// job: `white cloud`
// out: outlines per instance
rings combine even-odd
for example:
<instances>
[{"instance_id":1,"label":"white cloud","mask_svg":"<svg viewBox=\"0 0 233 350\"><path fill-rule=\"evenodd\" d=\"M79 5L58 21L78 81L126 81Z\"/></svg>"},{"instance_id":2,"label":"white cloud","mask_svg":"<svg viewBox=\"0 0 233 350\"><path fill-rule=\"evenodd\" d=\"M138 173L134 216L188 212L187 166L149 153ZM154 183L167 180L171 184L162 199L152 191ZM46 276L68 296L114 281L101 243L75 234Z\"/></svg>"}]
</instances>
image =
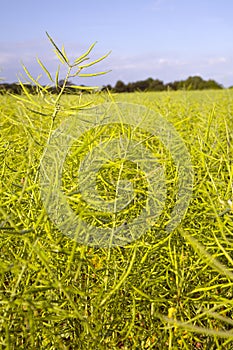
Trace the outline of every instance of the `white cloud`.
<instances>
[{"instance_id":1,"label":"white cloud","mask_svg":"<svg viewBox=\"0 0 233 350\"><path fill-rule=\"evenodd\" d=\"M156 55L148 54L147 55L129 56L120 57L114 56L109 61L109 67L113 70L109 77L113 83L118 80L122 80L127 83L127 82L145 79L149 77L161 79L165 82L170 82L176 80L186 79L188 76L195 75L199 75L206 79L214 79L225 86L233 85L233 77L228 73L232 71L231 57L218 56L208 57L186 57L175 55L173 57L164 55L160 57Z\"/></svg>"},{"instance_id":2,"label":"white cloud","mask_svg":"<svg viewBox=\"0 0 233 350\"><path fill-rule=\"evenodd\" d=\"M152 53L122 56L113 52L107 59L90 68L89 72L112 70L112 72L100 77L83 79L78 83L83 84L106 85L108 84L115 85L117 80L122 80L126 83L145 79L149 77L161 79L165 82L170 82L176 80L184 79L191 75L200 75L206 79L214 79L225 86L233 85L232 62L233 58L229 56L219 55L202 57L198 56L194 57L188 57L181 54L164 54L158 54ZM23 71L20 61L23 61L33 76L37 76L42 72L36 60L37 55L41 59L50 72L54 75L56 71L59 61L55 60L55 56L49 43L45 42L34 42L16 43L10 46L6 44L0 44L0 67L1 73L5 78L9 82L17 81L17 74ZM67 50L69 55L74 57L76 51L77 45L70 44ZM95 58L100 57L103 53L99 53L96 47L91 57ZM80 45L83 52L88 48ZM47 83L47 80L42 78L41 83ZM63 69L60 78L64 77Z\"/></svg>"},{"instance_id":3,"label":"white cloud","mask_svg":"<svg viewBox=\"0 0 233 350\"><path fill-rule=\"evenodd\" d=\"M6 53L1 53L0 56L0 65L7 65L14 57L12 54Z\"/></svg>"},{"instance_id":4,"label":"white cloud","mask_svg":"<svg viewBox=\"0 0 233 350\"><path fill-rule=\"evenodd\" d=\"M154 0L149 6L149 10L152 11L158 12L159 11L163 9L164 8L166 8L166 10L171 11L174 9L174 5L173 0Z\"/></svg>"},{"instance_id":5,"label":"white cloud","mask_svg":"<svg viewBox=\"0 0 233 350\"><path fill-rule=\"evenodd\" d=\"M227 58L225 57L211 57L213 58L209 58L207 61L207 62L209 65L222 64L227 62Z\"/></svg>"},{"instance_id":6,"label":"white cloud","mask_svg":"<svg viewBox=\"0 0 233 350\"><path fill-rule=\"evenodd\" d=\"M45 40L41 41L33 41L17 42L9 44L5 43L0 43L0 63L1 75L4 75L6 81L13 82L18 80L17 76L23 72L22 63L27 67L34 77L37 77L41 72L41 68L37 61L37 57L41 59L41 60L49 71L54 75L60 62L53 51L53 48L49 42ZM70 52L74 52L74 46L70 45L69 50ZM64 72L63 67L61 67L61 78L63 78L62 73ZM47 82L47 78L46 81L43 82Z\"/></svg>"}]
</instances>

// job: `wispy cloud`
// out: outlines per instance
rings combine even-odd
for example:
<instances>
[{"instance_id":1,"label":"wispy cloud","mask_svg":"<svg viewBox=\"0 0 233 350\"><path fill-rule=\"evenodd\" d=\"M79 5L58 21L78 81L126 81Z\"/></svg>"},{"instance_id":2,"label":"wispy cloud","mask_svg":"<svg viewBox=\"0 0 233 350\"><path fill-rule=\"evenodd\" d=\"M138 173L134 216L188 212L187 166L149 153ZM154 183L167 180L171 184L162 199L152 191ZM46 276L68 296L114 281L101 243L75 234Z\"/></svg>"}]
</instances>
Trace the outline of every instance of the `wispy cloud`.
<instances>
[{"instance_id":1,"label":"wispy cloud","mask_svg":"<svg viewBox=\"0 0 233 350\"><path fill-rule=\"evenodd\" d=\"M189 58L164 56L160 57L155 55L141 55L137 57L116 57L111 61L112 75L111 79L122 80L126 82L144 79L151 77L160 79L166 82L177 80L184 79L192 75L201 75L203 78L208 79L212 78L223 84L225 86L230 86L230 81L229 74L232 70L231 57L217 56L200 58L198 57Z\"/></svg>"},{"instance_id":2,"label":"wispy cloud","mask_svg":"<svg viewBox=\"0 0 233 350\"><path fill-rule=\"evenodd\" d=\"M53 47L46 41L34 41L16 42L11 44L1 43L0 41L0 68L1 74L7 82L16 82L23 72L22 63L24 64L34 77L36 77L42 74L41 83L48 83L47 76L42 70L37 61L37 56L42 61L53 77L55 76L57 68L60 64L60 79L64 78L65 72L65 67L62 66L56 55L53 51ZM66 47L67 54L71 61L76 59L80 55L87 50L88 47L81 44L74 43L76 44L69 43ZM103 52L99 53L96 48L90 56L93 60L103 55ZM85 84L88 80L83 79L81 83ZM79 49L77 53L77 45ZM103 70L107 69L103 66Z\"/></svg>"},{"instance_id":3,"label":"wispy cloud","mask_svg":"<svg viewBox=\"0 0 233 350\"><path fill-rule=\"evenodd\" d=\"M149 4L148 9L152 11L157 12L165 8L166 8L166 10L172 11L174 8L174 0L154 0Z\"/></svg>"},{"instance_id":4,"label":"wispy cloud","mask_svg":"<svg viewBox=\"0 0 233 350\"><path fill-rule=\"evenodd\" d=\"M220 56L222 57L212 57L208 59L207 60L207 64L212 65L222 64L227 63L228 59L226 57Z\"/></svg>"},{"instance_id":5,"label":"wispy cloud","mask_svg":"<svg viewBox=\"0 0 233 350\"><path fill-rule=\"evenodd\" d=\"M6 52L4 54L4 52L0 54L0 66L5 65L7 65L10 61L14 60L14 55Z\"/></svg>"},{"instance_id":6,"label":"wispy cloud","mask_svg":"<svg viewBox=\"0 0 233 350\"><path fill-rule=\"evenodd\" d=\"M189 57L171 53L169 54L150 53L137 55L120 55L116 53L112 53L107 60L102 61L95 67L89 71L113 70L112 72L106 75L92 79L83 79L78 83L87 84L105 85L110 84L115 85L117 80L122 80L126 83L151 77L160 79L166 82L177 80L184 79L191 75L200 75L204 78L212 78L226 86L233 85L233 80L232 57L225 55L215 55L203 57ZM57 61L50 45L46 43L36 42L26 42L24 43L16 43L10 46L5 44L0 45L0 64L1 76L4 76L6 80L10 82L17 81L17 75L22 71L21 60L25 64L31 73L36 77L42 72L36 60L37 55L41 59L54 77L59 62ZM67 51L71 57L76 59L77 45L70 44ZM104 53L100 53L95 48L94 57L99 57ZM61 78L64 77L64 70L61 70ZM42 77L41 82L47 83L46 79ZM83 47L82 51L88 49Z\"/></svg>"}]
</instances>

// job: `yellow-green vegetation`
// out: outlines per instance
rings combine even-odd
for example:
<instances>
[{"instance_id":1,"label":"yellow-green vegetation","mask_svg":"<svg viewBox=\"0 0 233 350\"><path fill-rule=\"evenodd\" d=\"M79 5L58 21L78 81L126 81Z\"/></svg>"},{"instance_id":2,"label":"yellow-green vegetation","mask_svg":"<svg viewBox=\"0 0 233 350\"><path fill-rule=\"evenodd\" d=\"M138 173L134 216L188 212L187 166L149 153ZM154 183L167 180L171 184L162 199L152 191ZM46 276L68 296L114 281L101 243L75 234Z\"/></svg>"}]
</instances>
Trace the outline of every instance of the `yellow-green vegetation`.
<instances>
[{"instance_id":1,"label":"yellow-green vegetation","mask_svg":"<svg viewBox=\"0 0 233 350\"><path fill-rule=\"evenodd\" d=\"M166 210L149 231L141 238L124 247L102 248L81 245L63 235L52 223L46 213L41 202L38 175L42 153L50 134L69 114L58 111L55 122L51 122L51 116L38 113L38 104L44 110L45 102L40 96L31 96L32 101L37 98L37 111L31 111L22 99L5 95L0 98L0 203L0 279L0 349L94 349L171 349L233 349L233 303L232 298L233 288L233 220L232 206L233 192L233 92L228 90L221 91L142 93L111 95L104 93L82 96L61 96L63 109L71 112L73 107L90 102L95 105L112 100L141 104L156 111L173 124L183 139L190 153L195 176L192 199L185 217L173 232L164 231L163 222L166 218ZM78 153L76 158L68 157L63 184L64 191L69 191L75 181L68 173L78 166ZM102 178L114 176L114 168L100 172ZM103 197L105 186L100 177L98 184ZM169 189L167 205L174 197ZM113 197L114 193L107 185L108 195ZM168 168L168 183L172 180Z\"/></svg>"}]
</instances>

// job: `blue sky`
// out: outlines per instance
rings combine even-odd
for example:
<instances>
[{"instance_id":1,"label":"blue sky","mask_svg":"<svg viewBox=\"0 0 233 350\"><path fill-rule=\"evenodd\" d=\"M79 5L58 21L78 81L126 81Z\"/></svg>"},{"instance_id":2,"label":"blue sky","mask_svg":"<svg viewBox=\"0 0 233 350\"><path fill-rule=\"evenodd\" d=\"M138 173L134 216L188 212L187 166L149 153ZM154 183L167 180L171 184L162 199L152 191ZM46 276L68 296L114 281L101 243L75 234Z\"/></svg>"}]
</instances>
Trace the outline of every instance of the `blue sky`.
<instances>
[{"instance_id":1,"label":"blue sky","mask_svg":"<svg viewBox=\"0 0 233 350\"><path fill-rule=\"evenodd\" d=\"M115 84L117 80L122 80L126 83L151 77L160 79L166 82L183 79L191 75L200 75L206 79L212 78L227 87L233 84L233 0L119 0L115 1L105 0L90 0L86 1L72 0L41 0L37 1L27 0L9 0L1 2L0 41L0 76L9 82L17 81L17 77L22 71L21 60L35 77L41 72L36 60L36 56L40 58L48 68L53 75L59 63L56 59L51 46L45 34L47 30L59 46L63 44L71 58L76 58L84 52L93 42L98 41L90 58L95 59L111 50L111 55L105 60L89 71L105 70L112 69L107 75L86 80L73 81L74 83L100 85ZM42 76L42 83L47 82Z\"/></svg>"}]
</instances>

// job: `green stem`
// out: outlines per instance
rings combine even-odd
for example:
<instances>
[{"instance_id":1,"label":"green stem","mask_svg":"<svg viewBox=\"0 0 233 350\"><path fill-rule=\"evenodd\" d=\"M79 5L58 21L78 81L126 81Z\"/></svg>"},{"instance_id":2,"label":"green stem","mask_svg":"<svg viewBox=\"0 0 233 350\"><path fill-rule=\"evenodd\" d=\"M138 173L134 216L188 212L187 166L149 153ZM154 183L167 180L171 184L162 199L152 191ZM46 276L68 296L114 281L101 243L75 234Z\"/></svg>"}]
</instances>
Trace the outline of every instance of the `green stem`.
<instances>
[{"instance_id":1,"label":"green stem","mask_svg":"<svg viewBox=\"0 0 233 350\"><path fill-rule=\"evenodd\" d=\"M68 80L69 79L72 67L69 66L68 69L67 73L62 86L60 91L55 101L54 107L54 111L52 117L52 121L54 122L56 118L57 114L59 110L59 103L64 91L67 84ZM53 123L52 124L53 126Z\"/></svg>"}]
</instances>

